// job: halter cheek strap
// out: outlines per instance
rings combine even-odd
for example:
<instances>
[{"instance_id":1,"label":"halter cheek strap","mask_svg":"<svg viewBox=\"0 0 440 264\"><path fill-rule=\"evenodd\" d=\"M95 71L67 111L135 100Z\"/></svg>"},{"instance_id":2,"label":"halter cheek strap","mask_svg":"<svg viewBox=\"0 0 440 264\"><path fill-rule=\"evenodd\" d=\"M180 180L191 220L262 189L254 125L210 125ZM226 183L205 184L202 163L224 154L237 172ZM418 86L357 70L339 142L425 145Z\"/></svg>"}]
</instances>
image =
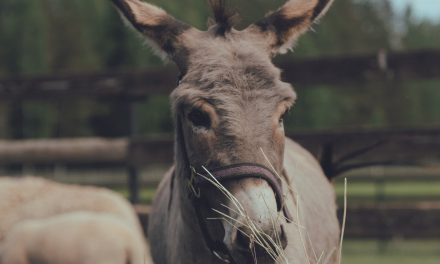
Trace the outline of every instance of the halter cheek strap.
<instances>
[{"instance_id":1,"label":"halter cheek strap","mask_svg":"<svg viewBox=\"0 0 440 264\"><path fill-rule=\"evenodd\" d=\"M188 186L190 189L190 195L189 197L193 206L201 232L204 238L206 244L212 253L221 260L227 263L233 262L233 258L227 253L228 251L226 247L223 243L213 241L210 235L202 214L200 208L201 204L200 193L196 194L196 188L194 188L194 182L196 178L196 174L193 168L191 168L187 154L183 132L182 121L180 117L176 115L175 117L176 127L176 140L181 158L184 174L188 181ZM176 177L176 173L174 171L172 182L174 182L174 177ZM173 184L172 183L170 188L173 188ZM173 190L171 189L171 194Z\"/></svg>"},{"instance_id":2,"label":"halter cheek strap","mask_svg":"<svg viewBox=\"0 0 440 264\"><path fill-rule=\"evenodd\" d=\"M218 252L228 252L224 244L218 242L214 242L211 237L200 209L200 193L204 186L211 184L206 178L211 179L213 176L217 181L221 182L234 179L245 178L258 178L265 179L273 189L276 195L278 212L282 209L287 220L287 222L292 222L293 218L287 208L284 204L284 197L280 181L269 169L259 164L247 163L231 165L214 169L202 174L204 177L200 176L190 165L186 149L181 117L177 116L175 117L176 125L176 139L182 162L183 169L188 180L188 187L190 190L190 199L195 211L200 229L204 237L205 242L212 253L224 261L230 262L219 256ZM173 176L175 178L175 172Z\"/></svg>"}]
</instances>

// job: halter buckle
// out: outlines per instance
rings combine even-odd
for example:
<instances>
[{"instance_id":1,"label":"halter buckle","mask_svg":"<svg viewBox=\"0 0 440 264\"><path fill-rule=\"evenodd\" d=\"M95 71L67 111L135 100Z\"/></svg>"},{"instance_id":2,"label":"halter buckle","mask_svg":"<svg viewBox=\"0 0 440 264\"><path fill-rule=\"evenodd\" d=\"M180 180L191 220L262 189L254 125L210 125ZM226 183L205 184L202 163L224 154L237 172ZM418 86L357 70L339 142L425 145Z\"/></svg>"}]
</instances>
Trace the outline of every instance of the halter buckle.
<instances>
[{"instance_id":1,"label":"halter buckle","mask_svg":"<svg viewBox=\"0 0 440 264\"><path fill-rule=\"evenodd\" d=\"M188 181L188 187L191 193L192 191L196 197L199 198L200 198L201 195L200 188L198 188L198 195L193 185L194 180L195 178L195 174L196 172L194 168L192 167L190 167L191 171L191 178L186 180Z\"/></svg>"}]
</instances>

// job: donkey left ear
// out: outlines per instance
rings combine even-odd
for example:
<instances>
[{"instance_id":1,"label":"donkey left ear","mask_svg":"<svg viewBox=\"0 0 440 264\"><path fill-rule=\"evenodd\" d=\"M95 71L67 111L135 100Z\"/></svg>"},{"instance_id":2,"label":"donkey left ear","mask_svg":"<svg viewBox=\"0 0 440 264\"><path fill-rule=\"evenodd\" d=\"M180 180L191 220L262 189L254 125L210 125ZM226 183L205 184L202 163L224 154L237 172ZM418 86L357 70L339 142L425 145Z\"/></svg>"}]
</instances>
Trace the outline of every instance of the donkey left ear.
<instances>
[{"instance_id":1,"label":"donkey left ear","mask_svg":"<svg viewBox=\"0 0 440 264\"><path fill-rule=\"evenodd\" d=\"M273 55L279 53L283 54L290 50L301 34L305 33L313 23L323 16L332 4L334 0L289 0L285 5L276 11L269 14L264 18L258 21L247 28L246 31L252 34L262 35L269 44Z\"/></svg>"},{"instance_id":2,"label":"donkey left ear","mask_svg":"<svg viewBox=\"0 0 440 264\"><path fill-rule=\"evenodd\" d=\"M145 36L157 54L163 59L169 58L173 60L181 67L183 55L178 53L186 53L182 37L188 30L193 29L192 27L176 19L160 8L151 4L137 0L111 0L113 3L119 10L128 23Z\"/></svg>"}]
</instances>

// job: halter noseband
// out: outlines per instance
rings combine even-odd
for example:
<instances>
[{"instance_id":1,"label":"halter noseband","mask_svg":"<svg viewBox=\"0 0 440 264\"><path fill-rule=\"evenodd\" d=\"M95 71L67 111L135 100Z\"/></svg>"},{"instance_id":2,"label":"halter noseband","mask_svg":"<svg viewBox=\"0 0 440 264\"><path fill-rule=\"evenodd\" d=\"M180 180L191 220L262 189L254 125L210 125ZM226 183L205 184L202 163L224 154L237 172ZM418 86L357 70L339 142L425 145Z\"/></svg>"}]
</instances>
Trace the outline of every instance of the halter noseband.
<instances>
[{"instance_id":1,"label":"halter noseband","mask_svg":"<svg viewBox=\"0 0 440 264\"><path fill-rule=\"evenodd\" d=\"M225 244L213 241L209 233L200 209L200 193L204 186L211 184L207 179L212 179L213 176L218 182L221 182L233 179L246 178L256 178L265 179L276 193L277 207L279 212L282 208L288 223L292 222L293 219L284 203L284 197L281 185L281 181L274 174L271 170L259 164L249 163L236 164L213 169L208 172L200 173L203 177L196 173L195 169L191 167L186 149L181 118L177 115L175 116L176 128L176 140L181 157L183 168L184 171L188 180L188 186L190 189L190 199L195 211L200 229L204 237L205 242L212 253L224 262L231 262L219 256L218 252L227 252ZM181 81L181 77L180 75L177 84L180 85ZM173 180L172 178L171 189L173 188ZM229 259L233 262L232 258ZM174 172L173 179L175 176Z\"/></svg>"}]
</instances>

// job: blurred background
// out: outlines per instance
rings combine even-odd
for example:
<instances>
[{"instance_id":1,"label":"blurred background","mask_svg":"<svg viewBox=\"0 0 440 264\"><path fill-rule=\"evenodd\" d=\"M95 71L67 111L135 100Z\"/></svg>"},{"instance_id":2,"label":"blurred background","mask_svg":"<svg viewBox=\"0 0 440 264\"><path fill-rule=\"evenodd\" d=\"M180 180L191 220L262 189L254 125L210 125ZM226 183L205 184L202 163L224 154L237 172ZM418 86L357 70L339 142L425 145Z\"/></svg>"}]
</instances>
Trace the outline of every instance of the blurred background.
<instances>
[{"instance_id":1,"label":"blurred background","mask_svg":"<svg viewBox=\"0 0 440 264\"><path fill-rule=\"evenodd\" d=\"M119 14L107 0L74 0L70 1L54 0L2 0L0 4L0 77L8 77L18 75L52 74L120 69L145 69L163 67L163 63L143 43L143 39L122 23ZM349 55L375 53L382 49L390 51L402 51L440 47L440 18L438 1L372 0L337 0L328 14L309 32L301 38L294 52L277 57L276 61L313 57ZM287 128L322 128L363 125L376 126L434 124L440 123L440 92L436 81L399 84L398 92L390 92L377 85L351 87L347 89L328 89L324 87L296 87L300 99L286 121ZM85 137L91 136L112 137L125 136L127 127L124 112L118 102L82 100L67 100L63 102L23 102L20 106L1 102L0 137L5 139L36 138ZM149 98L140 104L140 134L173 133L168 96ZM200 29L207 29L206 22L210 12L206 0L171 1L152 0L151 2L162 7L177 18ZM234 0L230 4L239 7L243 21L237 28L243 28L262 17L269 10L274 10L283 4L285 0Z\"/></svg>"},{"instance_id":2,"label":"blurred background","mask_svg":"<svg viewBox=\"0 0 440 264\"><path fill-rule=\"evenodd\" d=\"M116 9L106 0L0 0L0 80L30 76L60 76L67 74L148 70L175 66L171 63L164 66L162 61L155 57L139 36L122 22ZM294 51L275 58L277 64L298 60L348 57L385 52L389 53L440 49L440 0L337 0L324 19L300 39ZM394 83L385 82L332 86L321 85L295 86L299 98L285 121L286 131L324 131L340 129L366 128L370 129L440 127L440 76L436 78ZM19 100L0 100L0 139L5 142L29 139L102 138L123 138L130 134L130 109L122 98L65 98L56 100L27 99ZM338 204L342 202L342 178L349 178L348 198L350 204L440 202L440 170L433 168L390 166L373 166L348 172L338 178L335 184L338 195ZM381 238L348 238L344 245L344 263L440 263L440 239L408 239L400 235ZM126 166L119 165L73 166L60 163L47 165L23 164L4 164L0 163L0 176L32 174L66 182L106 186L119 191L128 197ZM136 101L137 135L158 138L172 136L174 128L168 95L152 95ZM149 0L184 22L203 30L210 13L206 0ZM243 19L237 28L242 29L261 18L267 11L276 9L284 4L286 0L230 0L230 6L237 6ZM138 168L140 188L139 197L141 203L150 204L157 184L170 164L157 163Z\"/></svg>"}]
</instances>

